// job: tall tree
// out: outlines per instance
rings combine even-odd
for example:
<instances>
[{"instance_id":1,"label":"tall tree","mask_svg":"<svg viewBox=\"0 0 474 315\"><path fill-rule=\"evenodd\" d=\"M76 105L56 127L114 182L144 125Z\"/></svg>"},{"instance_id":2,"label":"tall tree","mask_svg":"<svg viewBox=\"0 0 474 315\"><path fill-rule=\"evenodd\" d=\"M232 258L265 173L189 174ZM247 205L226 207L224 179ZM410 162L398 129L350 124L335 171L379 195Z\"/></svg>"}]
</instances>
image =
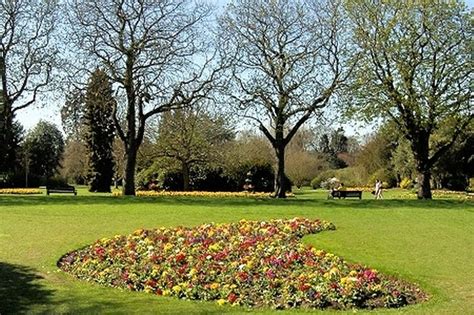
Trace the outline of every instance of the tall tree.
<instances>
[{"instance_id":1,"label":"tall tree","mask_svg":"<svg viewBox=\"0 0 474 315\"><path fill-rule=\"evenodd\" d=\"M113 145L115 134L115 128L112 116L116 101L113 96L112 86L106 73L100 69L96 69L89 80L85 97L85 105L84 122L86 126L85 140L88 146L89 156L89 172L90 186L89 190L92 192L110 192L114 170Z\"/></svg>"},{"instance_id":2,"label":"tall tree","mask_svg":"<svg viewBox=\"0 0 474 315\"><path fill-rule=\"evenodd\" d=\"M57 0L40 1L36 0L19 0L17 1L0 1L0 173L11 170L16 157L11 145L13 137L13 123L16 112L33 104L37 99L39 94L51 81L51 74L57 51L54 47L52 38L55 27Z\"/></svg>"},{"instance_id":3,"label":"tall tree","mask_svg":"<svg viewBox=\"0 0 474 315\"><path fill-rule=\"evenodd\" d=\"M285 172L285 151L286 147L300 127L329 103L330 98L345 80L348 73L345 65L347 48L344 31L346 27L340 1L297 0L293 1L279 0L272 1L258 0L235 0L229 4L225 13L219 20L220 30L220 42L223 58L231 60L232 64L230 91L233 100L249 119L253 120L271 143L277 158L277 174L275 182L275 196L283 199L288 188Z\"/></svg>"},{"instance_id":4,"label":"tall tree","mask_svg":"<svg viewBox=\"0 0 474 315\"><path fill-rule=\"evenodd\" d=\"M355 111L370 119L380 117L394 121L410 144L415 160L419 186L418 199L432 199L430 184L432 166L455 142L461 131L473 122L474 110L472 103L472 79L473 75L472 46L473 31L472 16L461 1L414 1L408 2L392 0L385 1L359 0L347 1L347 8L354 27L354 40L362 56L354 80L354 87L356 98L353 102ZM455 121L448 137L437 143L430 140L447 119Z\"/></svg>"},{"instance_id":5,"label":"tall tree","mask_svg":"<svg viewBox=\"0 0 474 315\"><path fill-rule=\"evenodd\" d=\"M24 147L28 151L29 159L29 167L31 173L47 180L48 179L55 175L59 167L64 149L64 142L62 134L54 124L41 120L28 134L25 140Z\"/></svg>"},{"instance_id":6,"label":"tall tree","mask_svg":"<svg viewBox=\"0 0 474 315\"><path fill-rule=\"evenodd\" d=\"M68 141L71 140L79 141L83 140L84 136L84 128L85 100L85 92L77 88L76 88L71 91L67 92L65 98L65 102L61 108L60 113L61 117L62 127Z\"/></svg>"},{"instance_id":7,"label":"tall tree","mask_svg":"<svg viewBox=\"0 0 474 315\"><path fill-rule=\"evenodd\" d=\"M156 147L156 155L159 157L166 157L175 160L179 163L183 177L183 189L186 191L190 189L190 171L192 167L199 165L208 165L218 159L219 153L222 153L222 148L226 141L230 140L233 136L231 131L225 125L225 120L221 117L213 117L205 111L202 105L184 109L174 110L163 114L159 127Z\"/></svg>"},{"instance_id":8,"label":"tall tree","mask_svg":"<svg viewBox=\"0 0 474 315\"><path fill-rule=\"evenodd\" d=\"M135 195L135 172L138 150L143 140L146 123L153 116L171 109L184 107L190 105L192 101L207 97L217 71L209 71L211 58L207 58L208 43L205 35L207 30L206 20L210 15L211 9L207 4L195 3L190 0L145 0L141 1L121 0L68 0L73 41L86 55L85 59L100 63L104 68L113 84L117 84L118 105L114 111L114 117L117 133L124 144L125 152L125 164L123 194L128 195ZM124 115L124 123L119 119L118 114Z\"/></svg>"}]
</instances>

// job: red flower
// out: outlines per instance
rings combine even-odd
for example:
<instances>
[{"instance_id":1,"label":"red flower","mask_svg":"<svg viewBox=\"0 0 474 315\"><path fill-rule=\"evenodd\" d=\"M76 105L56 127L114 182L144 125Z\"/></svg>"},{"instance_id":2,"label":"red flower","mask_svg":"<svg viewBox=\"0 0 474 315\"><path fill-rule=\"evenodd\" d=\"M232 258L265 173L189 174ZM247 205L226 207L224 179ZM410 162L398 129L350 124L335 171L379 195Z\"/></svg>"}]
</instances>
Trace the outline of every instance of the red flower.
<instances>
[{"instance_id":1,"label":"red flower","mask_svg":"<svg viewBox=\"0 0 474 315\"><path fill-rule=\"evenodd\" d=\"M95 249L95 254L101 257L105 254L105 249L103 247L99 247Z\"/></svg>"},{"instance_id":2,"label":"red flower","mask_svg":"<svg viewBox=\"0 0 474 315\"><path fill-rule=\"evenodd\" d=\"M244 282L248 280L248 274L245 272L239 272L238 275L239 280L243 282Z\"/></svg>"},{"instance_id":3,"label":"red flower","mask_svg":"<svg viewBox=\"0 0 474 315\"><path fill-rule=\"evenodd\" d=\"M275 277L275 275L272 269L268 269L270 270L267 270L266 275L269 279L274 279Z\"/></svg>"},{"instance_id":4,"label":"red flower","mask_svg":"<svg viewBox=\"0 0 474 315\"><path fill-rule=\"evenodd\" d=\"M230 303L234 303L237 299L238 297L235 293L231 292L228 296L227 298Z\"/></svg>"},{"instance_id":5,"label":"red flower","mask_svg":"<svg viewBox=\"0 0 474 315\"><path fill-rule=\"evenodd\" d=\"M300 291L308 291L306 290L310 289L311 286L307 284L301 284L299 287Z\"/></svg>"},{"instance_id":6,"label":"red flower","mask_svg":"<svg viewBox=\"0 0 474 315\"><path fill-rule=\"evenodd\" d=\"M182 252L181 252L177 254L175 258L176 262L178 263L182 261L186 258L186 255Z\"/></svg>"}]
</instances>

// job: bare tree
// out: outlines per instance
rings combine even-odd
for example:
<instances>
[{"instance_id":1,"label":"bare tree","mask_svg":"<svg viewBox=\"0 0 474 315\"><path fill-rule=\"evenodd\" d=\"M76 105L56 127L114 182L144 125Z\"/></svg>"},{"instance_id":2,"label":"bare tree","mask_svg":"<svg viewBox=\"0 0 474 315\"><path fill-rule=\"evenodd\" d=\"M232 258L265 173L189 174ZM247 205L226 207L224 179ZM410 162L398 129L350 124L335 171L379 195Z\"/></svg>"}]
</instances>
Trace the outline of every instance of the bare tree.
<instances>
[{"instance_id":1,"label":"bare tree","mask_svg":"<svg viewBox=\"0 0 474 315\"><path fill-rule=\"evenodd\" d=\"M189 106L194 100L207 97L218 70L209 70L212 58L206 56L209 46L204 37L208 28L207 22L211 12L211 7L203 3L194 3L189 0L142 0L138 1L126 0L70 0L69 5L71 14L69 19L74 33L75 42L90 59L104 67L117 90L118 106L114 111L114 115L117 132L125 147L124 195L135 195L135 171L138 149L143 140L147 120L155 115L169 110ZM125 124L118 117L119 113L125 116Z\"/></svg>"},{"instance_id":2,"label":"bare tree","mask_svg":"<svg viewBox=\"0 0 474 315\"><path fill-rule=\"evenodd\" d=\"M348 48L344 36L345 22L339 1L297 0L293 1L279 0L272 1L256 0L235 0L229 4L226 11L219 21L220 29L219 39L223 57L232 61L232 77L229 91L231 98L248 119L253 120L271 143L277 158L277 174L275 182L275 197L284 198L287 188L285 170L285 148L301 126L312 117L317 116L329 103L331 97L346 79L349 72L345 65L346 59L345 54Z\"/></svg>"},{"instance_id":3,"label":"bare tree","mask_svg":"<svg viewBox=\"0 0 474 315\"><path fill-rule=\"evenodd\" d=\"M394 0L382 1L355 0L348 3L348 11L354 26L354 35L355 43L362 53L362 57L355 72L352 93L355 97L352 102L354 113L369 119L384 118L393 121L409 143L415 160L419 186L418 199L432 199L430 183L432 167L452 146L463 130L473 123L474 109L472 102L473 63L472 56L472 9L469 13L464 4L458 1L439 1L403 2ZM439 132L443 126L453 126L446 135Z\"/></svg>"},{"instance_id":4,"label":"bare tree","mask_svg":"<svg viewBox=\"0 0 474 315\"><path fill-rule=\"evenodd\" d=\"M56 11L58 1L52 0L1 0L0 5L0 172L8 170L13 163L15 152L9 152L8 144L11 143L13 122L16 112L29 106L36 102L39 95L51 81L51 75L57 52L54 46L53 33L55 29L57 16Z\"/></svg>"}]
</instances>

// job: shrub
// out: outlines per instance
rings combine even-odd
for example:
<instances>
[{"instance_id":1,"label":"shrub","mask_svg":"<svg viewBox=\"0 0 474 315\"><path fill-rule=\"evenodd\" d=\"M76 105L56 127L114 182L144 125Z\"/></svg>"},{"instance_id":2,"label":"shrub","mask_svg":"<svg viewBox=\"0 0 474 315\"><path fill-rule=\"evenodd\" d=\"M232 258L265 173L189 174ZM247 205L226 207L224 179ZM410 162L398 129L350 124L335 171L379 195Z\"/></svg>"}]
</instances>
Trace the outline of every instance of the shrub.
<instances>
[{"instance_id":1,"label":"shrub","mask_svg":"<svg viewBox=\"0 0 474 315\"><path fill-rule=\"evenodd\" d=\"M378 179L382 181L383 183L383 187L386 188L391 188L396 186L397 181L396 177L393 173L393 172L387 169L380 169L371 175L369 180L368 185L374 185L375 181Z\"/></svg>"},{"instance_id":2,"label":"shrub","mask_svg":"<svg viewBox=\"0 0 474 315\"><path fill-rule=\"evenodd\" d=\"M400 188L405 189L409 189L413 187L413 181L409 178L406 177L402 179L400 183Z\"/></svg>"},{"instance_id":3,"label":"shrub","mask_svg":"<svg viewBox=\"0 0 474 315\"><path fill-rule=\"evenodd\" d=\"M334 177L332 178L330 178L325 181L321 182L321 188L329 190L332 190L338 187L339 186L341 182L338 178Z\"/></svg>"},{"instance_id":4,"label":"shrub","mask_svg":"<svg viewBox=\"0 0 474 315\"><path fill-rule=\"evenodd\" d=\"M359 167L346 167L348 168L338 169L336 172L336 177L348 187L358 187L363 186L365 185L367 181L367 177L366 173L364 169Z\"/></svg>"},{"instance_id":5,"label":"shrub","mask_svg":"<svg viewBox=\"0 0 474 315\"><path fill-rule=\"evenodd\" d=\"M327 181L328 178L332 178L336 176L336 170L334 170L330 169L321 173L317 176L311 181L311 185L313 189L317 189L321 188L321 186L322 182Z\"/></svg>"},{"instance_id":6,"label":"shrub","mask_svg":"<svg viewBox=\"0 0 474 315\"><path fill-rule=\"evenodd\" d=\"M469 191L474 191L474 178L469 178L469 185L467 189Z\"/></svg>"}]
</instances>

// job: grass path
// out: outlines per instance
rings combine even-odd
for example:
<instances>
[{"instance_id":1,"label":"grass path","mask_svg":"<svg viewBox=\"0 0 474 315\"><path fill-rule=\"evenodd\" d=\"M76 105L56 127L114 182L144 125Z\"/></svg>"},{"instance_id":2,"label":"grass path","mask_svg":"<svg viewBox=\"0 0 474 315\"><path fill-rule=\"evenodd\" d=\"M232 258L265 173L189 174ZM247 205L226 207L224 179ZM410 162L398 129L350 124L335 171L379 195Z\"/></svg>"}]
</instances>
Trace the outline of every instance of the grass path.
<instances>
[{"instance_id":1,"label":"grass path","mask_svg":"<svg viewBox=\"0 0 474 315\"><path fill-rule=\"evenodd\" d=\"M197 314L246 313L244 308L220 307L213 303L182 301L172 298L155 297L149 294L117 290L79 281L57 270L56 261L66 252L88 244L99 238L129 233L139 228L183 225L190 226L212 221L227 222L250 219L291 218L297 216L329 220L336 225L337 230L306 237L304 241L343 257L349 261L363 263L384 272L396 275L421 284L432 296L429 302L399 310L374 311L369 313L460 314L474 313L474 283L472 273L474 269L474 203L454 200L440 200L426 201L390 199L390 193L386 194L386 200L324 200L324 193L302 191L295 200L218 199L194 198L114 198L107 196L94 196L81 193L77 196L0 196L0 313L140 313L192 313ZM259 313L272 312L262 309Z\"/></svg>"}]
</instances>

